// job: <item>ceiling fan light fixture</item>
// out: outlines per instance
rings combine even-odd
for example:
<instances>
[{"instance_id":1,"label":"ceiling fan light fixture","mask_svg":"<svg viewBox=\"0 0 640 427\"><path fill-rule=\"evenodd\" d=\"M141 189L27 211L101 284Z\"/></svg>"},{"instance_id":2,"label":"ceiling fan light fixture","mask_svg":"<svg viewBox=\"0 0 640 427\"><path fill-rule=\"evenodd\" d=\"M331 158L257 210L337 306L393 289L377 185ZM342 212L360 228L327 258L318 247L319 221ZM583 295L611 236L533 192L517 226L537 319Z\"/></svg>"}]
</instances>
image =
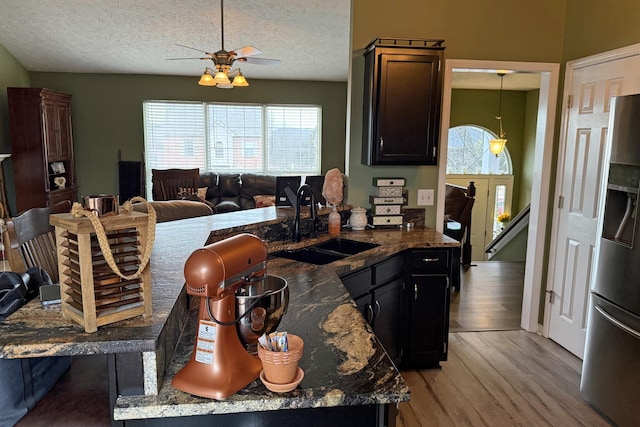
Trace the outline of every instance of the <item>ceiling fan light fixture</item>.
<instances>
[{"instance_id":1,"label":"ceiling fan light fixture","mask_svg":"<svg viewBox=\"0 0 640 427\"><path fill-rule=\"evenodd\" d=\"M206 86L215 86L216 84L213 78L209 73L208 69L205 70L205 71L198 82L199 85Z\"/></svg>"},{"instance_id":2,"label":"ceiling fan light fixture","mask_svg":"<svg viewBox=\"0 0 640 427\"><path fill-rule=\"evenodd\" d=\"M248 82L241 72L239 68L238 70L238 74L234 77L232 84L232 86L237 87L245 87L250 86Z\"/></svg>"},{"instance_id":3,"label":"ceiling fan light fixture","mask_svg":"<svg viewBox=\"0 0 640 427\"><path fill-rule=\"evenodd\" d=\"M222 71L218 71L213 78L213 82L217 85L227 85L231 84L231 82L228 77L226 73Z\"/></svg>"}]
</instances>

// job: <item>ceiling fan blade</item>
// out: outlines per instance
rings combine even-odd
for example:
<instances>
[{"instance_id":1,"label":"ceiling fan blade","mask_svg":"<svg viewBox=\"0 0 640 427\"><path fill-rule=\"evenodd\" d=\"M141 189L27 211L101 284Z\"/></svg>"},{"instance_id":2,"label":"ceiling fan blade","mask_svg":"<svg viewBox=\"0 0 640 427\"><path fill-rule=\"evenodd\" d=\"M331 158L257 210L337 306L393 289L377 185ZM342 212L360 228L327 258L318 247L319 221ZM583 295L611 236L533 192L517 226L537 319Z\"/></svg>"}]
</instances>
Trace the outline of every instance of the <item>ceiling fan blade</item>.
<instances>
[{"instance_id":1,"label":"ceiling fan blade","mask_svg":"<svg viewBox=\"0 0 640 427\"><path fill-rule=\"evenodd\" d=\"M189 49L194 50L201 52L202 52L208 55L213 55L210 52L199 49L184 45L180 44L176 44L176 46L178 46Z\"/></svg>"},{"instance_id":2,"label":"ceiling fan blade","mask_svg":"<svg viewBox=\"0 0 640 427\"><path fill-rule=\"evenodd\" d=\"M236 58L240 58L257 55L262 54L262 52L258 49L252 46L246 46L232 51L229 53L234 53L236 54Z\"/></svg>"},{"instance_id":3,"label":"ceiling fan blade","mask_svg":"<svg viewBox=\"0 0 640 427\"><path fill-rule=\"evenodd\" d=\"M279 60L275 59L257 58L250 57L246 58L239 58L235 60L239 61L244 62L252 64L263 65L278 65L282 62Z\"/></svg>"},{"instance_id":4,"label":"ceiling fan blade","mask_svg":"<svg viewBox=\"0 0 640 427\"><path fill-rule=\"evenodd\" d=\"M184 58L168 58L165 60L191 60L195 59L202 60L210 60L213 58L209 57L186 57Z\"/></svg>"}]
</instances>

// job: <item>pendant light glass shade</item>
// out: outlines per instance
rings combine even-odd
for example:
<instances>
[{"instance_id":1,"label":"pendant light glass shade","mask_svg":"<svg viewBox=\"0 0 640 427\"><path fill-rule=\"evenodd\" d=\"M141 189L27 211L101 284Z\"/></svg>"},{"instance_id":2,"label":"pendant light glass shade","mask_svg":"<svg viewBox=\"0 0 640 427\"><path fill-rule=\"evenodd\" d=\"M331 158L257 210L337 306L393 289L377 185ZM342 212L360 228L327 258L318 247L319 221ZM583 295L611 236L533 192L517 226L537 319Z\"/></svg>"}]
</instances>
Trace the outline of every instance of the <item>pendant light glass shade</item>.
<instances>
[{"instance_id":1,"label":"pendant light glass shade","mask_svg":"<svg viewBox=\"0 0 640 427\"><path fill-rule=\"evenodd\" d=\"M206 69L204 73L201 77L198 83L199 85L206 86L214 86L217 84L212 80L214 80L212 76L209 73Z\"/></svg>"},{"instance_id":2,"label":"pendant light glass shade","mask_svg":"<svg viewBox=\"0 0 640 427\"><path fill-rule=\"evenodd\" d=\"M500 94L499 103L498 114L495 118L498 120L499 126L498 138L489 140L489 148L491 153L498 157L502 152L507 142L506 135L503 129L502 124L502 117L501 112L503 89L503 81L505 73L497 73L501 80L500 87Z\"/></svg>"},{"instance_id":3,"label":"pendant light glass shade","mask_svg":"<svg viewBox=\"0 0 640 427\"><path fill-rule=\"evenodd\" d=\"M507 141L506 139L492 139L490 140L489 141L489 148L491 153L496 155L497 156L502 153Z\"/></svg>"},{"instance_id":4,"label":"pendant light glass shade","mask_svg":"<svg viewBox=\"0 0 640 427\"><path fill-rule=\"evenodd\" d=\"M231 82L228 77L227 74L221 71L217 71L213 79L213 81L217 84L222 84L224 85L231 84Z\"/></svg>"},{"instance_id":5,"label":"pendant light glass shade","mask_svg":"<svg viewBox=\"0 0 640 427\"><path fill-rule=\"evenodd\" d=\"M236 75L234 78L232 84L235 87L245 87L249 86L249 84L246 79L239 70L237 77Z\"/></svg>"}]
</instances>

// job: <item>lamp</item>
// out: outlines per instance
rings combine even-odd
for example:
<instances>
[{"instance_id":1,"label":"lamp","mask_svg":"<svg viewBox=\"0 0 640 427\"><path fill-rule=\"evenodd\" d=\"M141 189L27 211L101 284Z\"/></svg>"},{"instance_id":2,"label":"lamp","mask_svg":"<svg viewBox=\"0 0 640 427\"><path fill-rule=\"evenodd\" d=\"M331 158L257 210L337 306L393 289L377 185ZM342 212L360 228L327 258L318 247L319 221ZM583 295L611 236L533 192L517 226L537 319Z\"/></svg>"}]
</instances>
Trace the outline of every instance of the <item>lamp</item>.
<instances>
[{"instance_id":1,"label":"lamp","mask_svg":"<svg viewBox=\"0 0 640 427\"><path fill-rule=\"evenodd\" d=\"M501 80L500 85L500 90L499 105L498 114L495 118L499 121L499 129L498 138L489 140L489 148L491 153L498 157L502 152L507 142L506 134L503 130L502 124L501 107L502 103L503 85L503 80L506 73L497 73Z\"/></svg>"},{"instance_id":2,"label":"lamp","mask_svg":"<svg viewBox=\"0 0 640 427\"><path fill-rule=\"evenodd\" d=\"M222 66L216 65L216 70L206 67L203 74L198 82L199 85L206 86L215 86L219 88L247 87L249 84L239 68L231 71L229 66ZM230 77L234 77L231 82Z\"/></svg>"}]
</instances>

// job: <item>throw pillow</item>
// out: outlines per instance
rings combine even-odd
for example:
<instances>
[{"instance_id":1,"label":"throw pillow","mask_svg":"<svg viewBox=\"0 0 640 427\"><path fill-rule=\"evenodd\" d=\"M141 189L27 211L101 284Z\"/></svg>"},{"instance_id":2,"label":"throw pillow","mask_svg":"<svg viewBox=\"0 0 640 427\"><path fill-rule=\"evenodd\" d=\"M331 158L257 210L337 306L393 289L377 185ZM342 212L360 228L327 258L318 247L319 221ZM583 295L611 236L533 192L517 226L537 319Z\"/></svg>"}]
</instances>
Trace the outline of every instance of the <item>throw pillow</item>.
<instances>
[{"instance_id":1,"label":"throw pillow","mask_svg":"<svg viewBox=\"0 0 640 427\"><path fill-rule=\"evenodd\" d=\"M197 188L197 195L200 200L204 202L206 201L207 197L206 197L207 195L208 187L199 187L201 188Z\"/></svg>"},{"instance_id":2,"label":"throw pillow","mask_svg":"<svg viewBox=\"0 0 640 427\"><path fill-rule=\"evenodd\" d=\"M194 188L186 187L179 187L178 190L178 194L177 192L178 197L182 199L186 199L187 197L195 194L196 192Z\"/></svg>"},{"instance_id":3,"label":"throw pillow","mask_svg":"<svg viewBox=\"0 0 640 427\"><path fill-rule=\"evenodd\" d=\"M274 206L275 204L275 195L256 195L254 196L253 197L255 202L256 208Z\"/></svg>"}]
</instances>

